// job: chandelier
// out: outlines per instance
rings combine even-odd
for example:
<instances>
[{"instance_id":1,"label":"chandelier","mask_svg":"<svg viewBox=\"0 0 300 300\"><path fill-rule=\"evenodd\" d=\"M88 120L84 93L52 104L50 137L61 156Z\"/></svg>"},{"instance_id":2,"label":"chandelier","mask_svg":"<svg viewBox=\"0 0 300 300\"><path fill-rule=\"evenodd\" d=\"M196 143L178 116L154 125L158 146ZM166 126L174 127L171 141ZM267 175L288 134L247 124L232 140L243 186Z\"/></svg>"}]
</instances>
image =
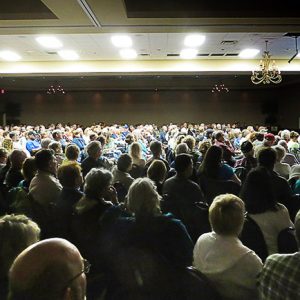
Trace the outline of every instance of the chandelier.
<instances>
[{"instance_id":1,"label":"chandelier","mask_svg":"<svg viewBox=\"0 0 300 300\"><path fill-rule=\"evenodd\" d=\"M212 89L211 92L214 93L219 93L224 92L228 93L229 91L229 89L224 85L226 84L221 83L223 84L215 84Z\"/></svg>"},{"instance_id":2,"label":"chandelier","mask_svg":"<svg viewBox=\"0 0 300 300\"><path fill-rule=\"evenodd\" d=\"M62 86L63 85L56 84L51 85L47 90L46 93L50 95L53 94L51 95L58 94L66 94L66 92Z\"/></svg>"},{"instance_id":3,"label":"chandelier","mask_svg":"<svg viewBox=\"0 0 300 300\"><path fill-rule=\"evenodd\" d=\"M267 49L268 41L264 41L266 42L266 50L265 50L261 61L260 62L259 66L259 70L256 70L252 71L251 81L255 84L261 84L259 83L267 84L272 83L277 84L281 82L282 81L282 77L280 72L277 66L276 65L274 59L271 63L271 55L270 55L268 50Z\"/></svg>"}]
</instances>

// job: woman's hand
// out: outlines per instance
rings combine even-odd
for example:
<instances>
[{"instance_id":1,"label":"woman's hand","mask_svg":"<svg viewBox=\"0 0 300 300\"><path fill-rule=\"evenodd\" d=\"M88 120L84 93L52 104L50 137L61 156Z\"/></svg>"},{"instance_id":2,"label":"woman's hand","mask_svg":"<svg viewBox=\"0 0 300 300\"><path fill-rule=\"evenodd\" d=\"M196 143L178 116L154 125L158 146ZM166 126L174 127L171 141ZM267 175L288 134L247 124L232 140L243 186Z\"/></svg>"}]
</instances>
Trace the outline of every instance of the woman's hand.
<instances>
[{"instance_id":1,"label":"woman's hand","mask_svg":"<svg viewBox=\"0 0 300 300\"><path fill-rule=\"evenodd\" d=\"M104 196L104 197L107 201L111 201L111 202L116 205L120 202L118 202L118 197L117 192L114 186L110 185L106 190L103 196Z\"/></svg>"}]
</instances>

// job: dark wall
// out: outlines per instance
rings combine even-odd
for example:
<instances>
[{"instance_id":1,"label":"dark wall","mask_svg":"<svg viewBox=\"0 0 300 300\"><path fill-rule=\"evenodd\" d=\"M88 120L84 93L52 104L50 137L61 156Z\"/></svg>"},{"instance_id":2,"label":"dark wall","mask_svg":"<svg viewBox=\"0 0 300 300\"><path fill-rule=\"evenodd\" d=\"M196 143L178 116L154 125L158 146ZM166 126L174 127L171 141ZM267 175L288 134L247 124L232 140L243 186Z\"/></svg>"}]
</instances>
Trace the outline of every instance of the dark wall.
<instances>
[{"instance_id":1,"label":"dark wall","mask_svg":"<svg viewBox=\"0 0 300 300\"><path fill-rule=\"evenodd\" d=\"M8 93L1 97L1 109L5 110L6 103L13 103L20 112L20 116L14 117L21 122L33 124L55 122L77 122L85 125L102 121L112 123L145 123L149 122L160 124L171 122L181 122L185 121L196 122L239 122L247 124L264 124L269 108L274 111L273 106L280 112L276 113L279 122L283 126L293 127L298 126L298 115L290 102L296 104L299 111L299 105L296 100L298 96L289 97L283 106L279 103L282 96L278 89L270 90L231 91L224 94L214 94L209 91L188 91L183 90L177 91L131 91L75 92L71 92L66 95L48 95L44 93L30 92L22 92ZM289 110L293 110L291 116L287 116Z\"/></svg>"}]
</instances>

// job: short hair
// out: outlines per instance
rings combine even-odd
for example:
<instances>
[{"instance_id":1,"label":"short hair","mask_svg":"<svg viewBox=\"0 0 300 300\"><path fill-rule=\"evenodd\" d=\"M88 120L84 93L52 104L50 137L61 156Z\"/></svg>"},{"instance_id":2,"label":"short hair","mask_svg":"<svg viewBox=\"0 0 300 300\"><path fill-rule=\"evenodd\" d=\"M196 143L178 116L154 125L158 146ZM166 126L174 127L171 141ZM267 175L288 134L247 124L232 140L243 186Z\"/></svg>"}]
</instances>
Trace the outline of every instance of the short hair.
<instances>
[{"instance_id":1,"label":"short hair","mask_svg":"<svg viewBox=\"0 0 300 300\"><path fill-rule=\"evenodd\" d=\"M153 215L160 212L160 203L161 197L158 193L154 182L148 178L138 178L132 183L128 191L126 203L128 209L138 217Z\"/></svg>"},{"instance_id":2,"label":"short hair","mask_svg":"<svg viewBox=\"0 0 300 300\"><path fill-rule=\"evenodd\" d=\"M98 141L93 141L91 142L87 145L86 150L89 156L93 156L92 157L96 155L98 151L102 149L102 146L100 142Z\"/></svg>"},{"instance_id":3,"label":"short hair","mask_svg":"<svg viewBox=\"0 0 300 300\"><path fill-rule=\"evenodd\" d=\"M23 161L27 158L25 157L27 157L25 152L24 151L15 149L16 150L13 150L9 156L12 168L13 167L19 168L21 169Z\"/></svg>"},{"instance_id":4,"label":"short hair","mask_svg":"<svg viewBox=\"0 0 300 300\"><path fill-rule=\"evenodd\" d=\"M296 138L300 135L295 131L291 131L290 136L291 140L292 138Z\"/></svg>"},{"instance_id":5,"label":"short hair","mask_svg":"<svg viewBox=\"0 0 300 300\"><path fill-rule=\"evenodd\" d=\"M53 141L49 144L48 148L49 146L49 149L52 149L56 154L58 148L59 149L61 150L62 148L60 142L54 141Z\"/></svg>"},{"instance_id":6,"label":"short hair","mask_svg":"<svg viewBox=\"0 0 300 300\"><path fill-rule=\"evenodd\" d=\"M153 155L157 155L161 153L162 149L162 143L160 141L154 140L156 141L152 141L150 144L150 151L151 151Z\"/></svg>"},{"instance_id":7,"label":"short hair","mask_svg":"<svg viewBox=\"0 0 300 300\"><path fill-rule=\"evenodd\" d=\"M48 149L44 149L40 150L36 153L35 158L36 166L38 170L46 170L48 167L50 162L54 155L53 151Z\"/></svg>"},{"instance_id":8,"label":"short hair","mask_svg":"<svg viewBox=\"0 0 300 300\"><path fill-rule=\"evenodd\" d=\"M34 157L29 157L31 158L26 158L23 163L22 168L22 172L23 176L27 181L31 181L31 180L35 175L37 171L36 162Z\"/></svg>"},{"instance_id":9,"label":"short hair","mask_svg":"<svg viewBox=\"0 0 300 300\"><path fill-rule=\"evenodd\" d=\"M245 209L243 201L238 197L232 194L224 194L216 197L213 201L209 209L209 220L212 228L216 233L220 235L231 236L231 235L238 236L243 228L244 220L244 215Z\"/></svg>"},{"instance_id":10,"label":"short hair","mask_svg":"<svg viewBox=\"0 0 300 300\"><path fill-rule=\"evenodd\" d=\"M126 154L122 154L119 158L117 162L117 167L119 171L126 172L132 163L132 159L131 156L125 153Z\"/></svg>"},{"instance_id":11,"label":"short hair","mask_svg":"<svg viewBox=\"0 0 300 300\"><path fill-rule=\"evenodd\" d=\"M38 225L34 222L24 215L15 215L7 215L0 217L0 262L1 260L0 269L0 279L4 275L6 276L11 265L16 257L26 248L33 243L39 240L40 234L40 229Z\"/></svg>"},{"instance_id":12,"label":"short hair","mask_svg":"<svg viewBox=\"0 0 300 300\"><path fill-rule=\"evenodd\" d=\"M274 146L273 148L276 152L276 160L277 162L281 162L284 157L285 157L286 153L286 151L284 147L279 145Z\"/></svg>"},{"instance_id":13,"label":"short hair","mask_svg":"<svg viewBox=\"0 0 300 300\"><path fill-rule=\"evenodd\" d=\"M79 156L80 151L79 147L75 144L71 144L66 147L65 154L68 160L77 160Z\"/></svg>"},{"instance_id":14,"label":"short hair","mask_svg":"<svg viewBox=\"0 0 300 300\"><path fill-rule=\"evenodd\" d=\"M111 172L102 168L92 168L85 177L84 189L84 193L88 198L95 199L99 198L99 194L100 196L106 188L111 184L112 180L113 177Z\"/></svg>"},{"instance_id":15,"label":"short hair","mask_svg":"<svg viewBox=\"0 0 300 300\"><path fill-rule=\"evenodd\" d=\"M192 157L190 155L186 154L183 153L176 156L175 161L175 168L176 172L181 173L185 171L192 163Z\"/></svg>"},{"instance_id":16,"label":"short hair","mask_svg":"<svg viewBox=\"0 0 300 300\"><path fill-rule=\"evenodd\" d=\"M165 164L163 161L159 160L153 160L149 167L147 171L147 177L154 181L163 182L165 178L167 173L167 169Z\"/></svg>"},{"instance_id":17,"label":"short hair","mask_svg":"<svg viewBox=\"0 0 300 300\"><path fill-rule=\"evenodd\" d=\"M51 144L52 140L49 138L45 138L41 140L41 147L44 149L48 149L50 144Z\"/></svg>"},{"instance_id":18,"label":"short hair","mask_svg":"<svg viewBox=\"0 0 300 300\"><path fill-rule=\"evenodd\" d=\"M63 187L72 188L76 187L76 179L78 179L81 175L81 171L80 166L76 163L71 163L69 164L63 165L58 168L58 178Z\"/></svg>"},{"instance_id":19,"label":"short hair","mask_svg":"<svg viewBox=\"0 0 300 300\"><path fill-rule=\"evenodd\" d=\"M220 137L224 136L224 132L222 130L218 130L220 131L215 132L215 138L217 141Z\"/></svg>"},{"instance_id":20,"label":"short hair","mask_svg":"<svg viewBox=\"0 0 300 300\"><path fill-rule=\"evenodd\" d=\"M273 169L274 165L276 161L276 151L272 148L267 147L259 150L257 156L259 165L265 167L269 169Z\"/></svg>"},{"instance_id":21,"label":"short hair","mask_svg":"<svg viewBox=\"0 0 300 300\"><path fill-rule=\"evenodd\" d=\"M175 155L178 155L184 153L188 153L189 149L188 145L185 143L181 143L177 145L175 149Z\"/></svg>"}]
</instances>

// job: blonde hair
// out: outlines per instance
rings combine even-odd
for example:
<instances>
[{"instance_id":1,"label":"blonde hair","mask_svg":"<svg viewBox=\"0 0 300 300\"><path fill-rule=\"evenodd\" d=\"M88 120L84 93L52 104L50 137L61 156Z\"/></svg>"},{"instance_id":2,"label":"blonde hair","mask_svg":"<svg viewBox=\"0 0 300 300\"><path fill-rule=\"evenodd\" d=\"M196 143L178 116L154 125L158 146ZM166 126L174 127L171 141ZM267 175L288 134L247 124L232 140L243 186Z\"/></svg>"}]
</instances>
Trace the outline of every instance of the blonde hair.
<instances>
[{"instance_id":1,"label":"blonde hair","mask_svg":"<svg viewBox=\"0 0 300 300\"><path fill-rule=\"evenodd\" d=\"M40 230L39 226L25 215L15 215L5 215L0 218L0 262L1 260L0 269L0 273L2 278L2 275L7 275L9 269L15 258L26 248L32 244L38 241L40 237Z\"/></svg>"},{"instance_id":2,"label":"blonde hair","mask_svg":"<svg viewBox=\"0 0 300 300\"><path fill-rule=\"evenodd\" d=\"M141 145L137 142L133 142L130 147L129 150L129 155L133 158L141 159L142 157L142 150Z\"/></svg>"},{"instance_id":3,"label":"blonde hair","mask_svg":"<svg viewBox=\"0 0 300 300\"><path fill-rule=\"evenodd\" d=\"M148 178L137 178L132 184L129 189L127 196L127 200L126 204L128 209L137 216L146 215L154 215L160 213L160 203L161 197L156 190L156 187L153 181Z\"/></svg>"},{"instance_id":4,"label":"blonde hair","mask_svg":"<svg viewBox=\"0 0 300 300\"><path fill-rule=\"evenodd\" d=\"M238 236L243 228L245 207L243 201L238 197L232 194L224 194L216 197L213 201L209 209L209 220L212 228L216 233L220 235L231 236Z\"/></svg>"}]
</instances>

